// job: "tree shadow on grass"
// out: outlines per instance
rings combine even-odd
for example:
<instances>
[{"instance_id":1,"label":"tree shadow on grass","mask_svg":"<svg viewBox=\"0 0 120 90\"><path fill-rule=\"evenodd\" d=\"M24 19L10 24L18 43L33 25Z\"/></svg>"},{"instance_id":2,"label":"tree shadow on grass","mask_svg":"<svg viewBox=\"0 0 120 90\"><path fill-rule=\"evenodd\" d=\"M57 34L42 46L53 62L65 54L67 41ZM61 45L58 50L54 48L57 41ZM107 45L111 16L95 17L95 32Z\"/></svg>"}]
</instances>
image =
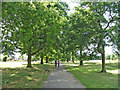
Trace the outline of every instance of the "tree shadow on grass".
<instances>
[{"instance_id":1,"label":"tree shadow on grass","mask_svg":"<svg viewBox=\"0 0 120 90\"><path fill-rule=\"evenodd\" d=\"M113 87L117 88L118 87L117 84L118 86L117 79L118 81L117 76L117 75L110 73L100 73L101 69L101 66L100 65L96 66L90 65L92 66L83 66L79 67L75 66L66 66L66 67L68 70L69 71L79 80L80 80L81 83L87 87L93 89L91 88L96 88L96 87L100 88L98 87L103 88L115 88Z\"/></svg>"},{"instance_id":2,"label":"tree shadow on grass","mask_svg":"<svg viewBox=\"0 0 120 90\"><path fill-rule=\"evenodd\" d=\"M73 66L67 67L68 71L75 71L85 73L104 73L102 72L101 71L102 67L101 64L91 63L87 63L87 65L79 66ZM107 68L107 67L106 65L106 70L115 70L117 69L113 67L111 68ZM114 74L116 73L105 72L105 73Z\"/></svg>"},{"instance_id":3,"label":"tree shadow on grass","mask_svg":"<svg viewBox=\"0 0 120 90\"><path fill-rule=\"evenodd\" d=\"M92 66L88 65L90 66L86 65L88 66L73 66L67 67L68 71L76 71L84 73L96 73L100 72L100 70L101 68L96 67L98 66ZM94 68L93 69L93 67L94 67Z\"/></svg>"},{"instance_id":4,"label":"tree shadow on grass","mask_svg":"<svg viewBox=\"0 0 120 90\"><path fill-rule=\"evenodd\" d=\"M49 74L44 72L44 67L48 66L50 65L39 65L41 64L37 65L39 64L35 65L37 64L33 65L33 68L7 68L3 69L3 82L2 82L3 84L3 88L16 88L14 87L20 88L24 88L28 87L26 88L36 87L40 87L43 81L45 80L48 75ZM52 69L52 67L49 68ZM39 83L40 85L38 85Z\"/></svg>"},{"instance_id":5,"label":"tree shadow on grass","mask_svg":"<svg viewBox=\"0 0 120 90\"><path fill-rule=\"evenodd\" d=\"M106 66L111 70L116 69L120 69L120 65L119 67L118 62L114 63L107 63Z\"/></svg>"},{"instance_id":6,"label":"tree shadow on grass","mask_svg":"<svg viewBox=\"0 0 120 90\"><path fill-rule=\"evenodd\" d=\"M117 62L115 63L107 63L105 64L105 68L108 70L113 70L120 69L120 67L118 67L118 63ZM85 64L84 62L85 66L102 66L102 64L91 62L85 62Z\"/></svg>"}]
</instances>

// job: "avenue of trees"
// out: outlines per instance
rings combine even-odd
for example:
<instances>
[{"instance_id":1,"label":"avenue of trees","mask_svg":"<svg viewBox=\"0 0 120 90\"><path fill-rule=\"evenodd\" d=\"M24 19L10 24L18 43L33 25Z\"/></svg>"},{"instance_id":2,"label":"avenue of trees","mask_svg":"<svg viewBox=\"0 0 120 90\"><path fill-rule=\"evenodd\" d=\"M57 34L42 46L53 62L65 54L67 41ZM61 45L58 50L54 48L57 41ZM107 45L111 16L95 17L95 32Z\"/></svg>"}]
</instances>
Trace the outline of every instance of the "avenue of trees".
<instances>
[{"instance_id":1,"label":"avenue of trees","mask_svg":"<svg viewBox=\"0 0 120 90\"><path fill-rule=\"evenodd\" d=\"M120 20L119 13L119 7L120 3L118 2L88 2L80 3L79 6L75 7L75 11L69 15L68 16L67 12L69 9L68 5L64 2L23 2L13 2L3 2L2 5L2 52L5 56L14 52L19 52L23 55L24 54L28 55L28 63L27 67L32 67L31 63L32 57L33 56L41 60L41 64L43 64L43 59L45 58L47 64L50 60L54 60L59 59L64 61L68 61L72 59L73 64L75 59L79 60L80 61L80 65L83 65L83 60L90 60L96 58L98 53L102 54L101 55L102 63L102 68L101 72L106 72L105 67L105 46L113 46L118 49L117 50L116 52L119 56L119 45L120 47L119 40L120 31L119 24Z\"/></svg>"}]
</instances>

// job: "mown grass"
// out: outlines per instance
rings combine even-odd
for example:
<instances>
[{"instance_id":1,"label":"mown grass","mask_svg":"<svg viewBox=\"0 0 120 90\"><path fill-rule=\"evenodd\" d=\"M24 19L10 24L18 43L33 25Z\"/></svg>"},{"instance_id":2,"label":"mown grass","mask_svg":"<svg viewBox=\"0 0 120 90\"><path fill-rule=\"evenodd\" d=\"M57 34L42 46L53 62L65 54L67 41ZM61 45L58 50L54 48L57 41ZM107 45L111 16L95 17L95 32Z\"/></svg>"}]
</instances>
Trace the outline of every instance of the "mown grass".
<instances>
[{"instance_id":1,"label":"mown grass","mask_svg":"<svg viewBox=\"0 0 120 90\"><path fill-rule=\"evenodd\" d=\"M45 65L37 64L33 64L33 68L23 68L25 67L21 68L6 68L2 70L2 87L5 88L41 88L44 82L47 78L49 74L49 73L44 71L44 67L48 67L51 71L52 70L54 66L50 64L43 64Z\"/></svg>"},{"instance_id":2,"label":"mown grass","mask_svg":"<svg viewBox=\"0 0 120 90\"><path fill-rule=\"evenodd\" d=\"M107 63L106 66L108 70L120 69L120 66L119 68L118 63ZM110 69L110 67L111 67L111 68Z\"/></svg>"},{"instance_id":3,"label":"mown grass","mask_svg":"<svg viewBox=\"0 0 120 90\"><path fill-rule=\"evenodd\" d=\"M71 72L85 87L90 88L118 88L118 75L116 74L107 73L103 73L99 72L101 71L101 65L96 63L94 63L86 62L85 65L81 66L67 66L67 65L65 66L67 70ZM114 70L115 69L117 65L116 64L115 62L113 65ZM111 64L110 65L112 68ZM109 64L108 65L109 67Z\"/></svg>"}]
</instances>

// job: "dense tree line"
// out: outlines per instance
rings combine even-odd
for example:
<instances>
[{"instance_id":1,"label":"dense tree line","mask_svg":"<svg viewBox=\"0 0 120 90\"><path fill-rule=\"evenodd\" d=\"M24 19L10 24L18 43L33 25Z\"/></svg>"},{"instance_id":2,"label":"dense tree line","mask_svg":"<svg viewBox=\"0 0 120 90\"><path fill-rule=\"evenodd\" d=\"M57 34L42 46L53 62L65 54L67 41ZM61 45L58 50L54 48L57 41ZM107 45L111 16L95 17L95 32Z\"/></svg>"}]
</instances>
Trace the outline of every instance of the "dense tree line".
<instances>
[{"instance_id":1,"label":"dense tree line","mask_svg":"<svg viewBox=\"0 0 120 90\"><path fill-rule=\"evenodd\" d=\"M80 3L78 7L75 8L75 12L69 15L67 14L67 10L70 10L69 9L68 5L64 2L51 2L53 3L48 2L44 3L40 2L30 2L32 3L26 2L22 3L22 2L17 3L7 2L3 2L2 7L2 15L3 13L2 22L2 41L3 45L2 46L2 50L3 54L7 54L11 52L19 52L22 54L27 54L28 56L28 63L27 67L31 67L31 61L32 56L37 57L35 58L41 59L41 64L43 64L43 59L46 58L46 64L50 60L60 59L64 61L68 61L72 59L73 64L75 59L79 60L80 61L80 65L83 65L83 60L87 60L91 59L96 58L98 53L102 54L101 55L102 61L102 72L106 72L105 67L105 46L109 46L111 45L117 48L118 49L120 45L119 44L119 31L120 31L118 27L119 25L119 7L118 9L119 3L117 2L88 2ZM109 42L113 43L111 44L107 43Z\"/></svg>"}]
</instances>

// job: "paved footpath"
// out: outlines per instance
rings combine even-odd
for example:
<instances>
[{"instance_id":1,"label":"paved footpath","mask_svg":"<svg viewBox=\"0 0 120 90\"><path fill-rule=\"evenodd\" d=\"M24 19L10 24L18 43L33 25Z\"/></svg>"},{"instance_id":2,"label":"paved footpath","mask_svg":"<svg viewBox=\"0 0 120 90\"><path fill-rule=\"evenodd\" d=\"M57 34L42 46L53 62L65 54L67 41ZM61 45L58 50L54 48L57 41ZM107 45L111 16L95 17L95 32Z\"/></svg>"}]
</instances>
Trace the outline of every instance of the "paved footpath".
<instances>
[{"instance_id":1,"label":"paved footpath","mask_svg":"<svg viewBox=\"0 0 120 90\"><path fill-rule=\"evenodd\" d=\"M67 71L63 65L60 65L60 67L57 67L50 72L50 74L44 84L42 88L85 88L85 86L84 86L77 80L76 79L71 73Z\"/></svg>"}]
</instances>

